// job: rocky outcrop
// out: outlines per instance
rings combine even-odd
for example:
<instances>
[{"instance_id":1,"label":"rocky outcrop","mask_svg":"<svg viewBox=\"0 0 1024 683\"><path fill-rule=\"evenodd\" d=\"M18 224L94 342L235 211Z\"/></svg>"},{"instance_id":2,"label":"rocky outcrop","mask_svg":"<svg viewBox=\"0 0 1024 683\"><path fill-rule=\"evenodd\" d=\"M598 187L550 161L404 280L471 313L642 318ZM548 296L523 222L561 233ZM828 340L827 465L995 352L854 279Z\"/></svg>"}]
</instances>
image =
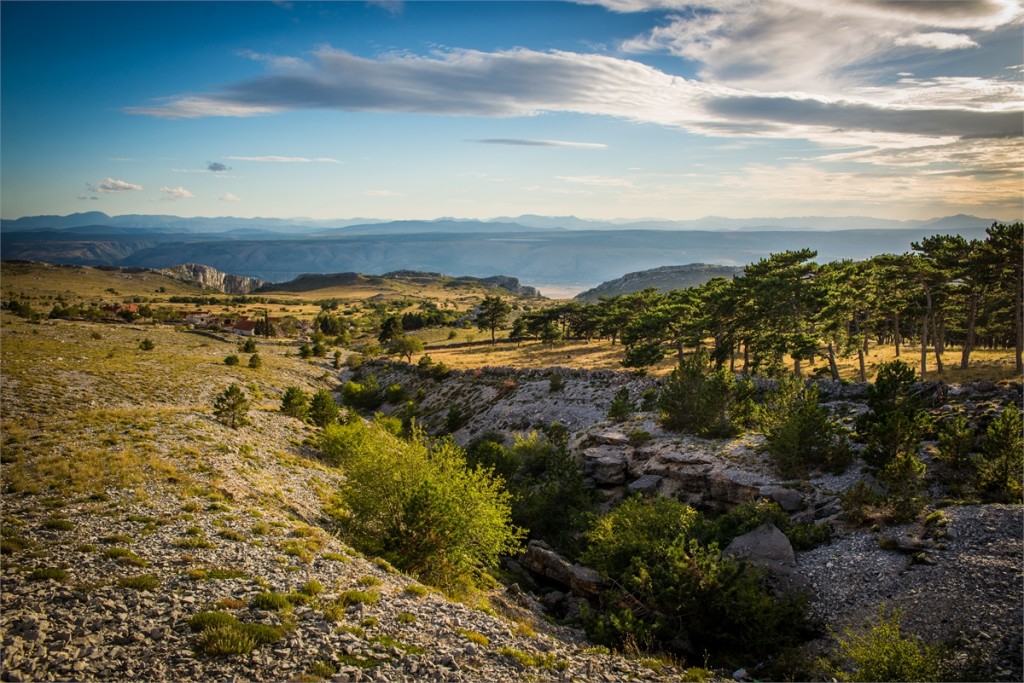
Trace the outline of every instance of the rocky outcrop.
<instances>
[{"instance_id":1,"label":"rocky outcrop","mask_svg":"<svg viewBox=\"0 0 1024 683\"><path fill-rule=\"evenodd\" d=\"M774 525L769 523L760 526L733 539L723 552L723 555L748 562L765 570L774 586L779 590L785 592L810 592L810 583L799 572L793 547L787 537Z\"/></svg>"},{"instance_id":2,"label":"rocky outcrop","mask_svg":"<svg viewBox=\"0 0 1024 683\"><path fill-rule=\"evenodd\" d=\"M194 263L186 263L163 269L159 271L171 277L201 286L205 289L210 289L229 294L249 294L266 284L263 280L245 276L241 276L222 272L210 266Z\"/></svg>"}]
</instances>

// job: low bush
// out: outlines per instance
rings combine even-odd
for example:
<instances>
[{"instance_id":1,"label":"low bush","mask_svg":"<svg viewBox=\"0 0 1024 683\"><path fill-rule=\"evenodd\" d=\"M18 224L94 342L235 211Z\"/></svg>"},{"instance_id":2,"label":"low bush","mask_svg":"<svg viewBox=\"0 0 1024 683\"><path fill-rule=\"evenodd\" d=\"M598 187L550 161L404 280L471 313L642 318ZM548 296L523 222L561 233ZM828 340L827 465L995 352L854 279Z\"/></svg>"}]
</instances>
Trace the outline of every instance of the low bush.
<instances>
[{"instance_id":1,"label":"low bush","mask_svg":"<svg viewBox=\"0 0 1024 683\"><path fill-rule=\"evenodd\" d=\"M848 629L838 637L836 650L831 659L823 663L830 676L842 681L926 681L943 680L944 663L939 650L926 644L919 637L901 634L898 610L886 619L884 609L880 609L877 620L865 632L858 632Z\"/></svg>"},{"instance_id":2,"label":"low bush","mask_svg":"<svg viewBox=\"0 0 1024 683\"><path fill-rule=\"evenodd\" d=\"M845 432L832 417L827 408L818 404L818 387L791 376L780 379L775 390L769 393L763 406L758 409L759 421L766 438L768 451L782 477L797 477L806 474L809 469L818 468L840 473L852 462L853 455Z\"/></svg>"},{"instance_id":3,"label":"low bush","mask_svg":"<svg viewBox=\"0 0 1024 683\"><path fill-rule=\"evenodd\" d=\"M669 430L691 432L702 436L715 437L734 436L752 421L754 410L753 394L754 390L752 381L748 378L739 379L724 368L711 369L708 352L702 349L683 360L664 383L659 398L662 425Z\"/></svg>"}]
</instances>

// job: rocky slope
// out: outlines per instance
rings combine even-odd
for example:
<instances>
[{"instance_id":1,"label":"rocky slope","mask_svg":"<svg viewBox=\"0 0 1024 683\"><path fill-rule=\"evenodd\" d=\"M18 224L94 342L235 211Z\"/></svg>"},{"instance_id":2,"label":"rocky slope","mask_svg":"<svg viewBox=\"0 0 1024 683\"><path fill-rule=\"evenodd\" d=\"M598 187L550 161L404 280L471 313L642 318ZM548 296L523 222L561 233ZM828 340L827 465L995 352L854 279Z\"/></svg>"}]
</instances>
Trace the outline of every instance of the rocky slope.
<instances>
[{"instance_id":1,"label":"rocky slope","mask_svg":"<svg viewBox=\"0 0 1024 683\"><path fill-rule=\"evenodd\" d=\"M823 629L861 628L882 609L901 611L905 631L957 649L983 679L1020 680L1024 642L1024 507L1017 505L941 505L942 532L920 523L889 527L879 531L844 523L838 495L860 480L873 480L858 461L842 475L819 472L802 481L781 481L763 449L761 435L747 435L733 440L712 440L662 431L652 413L641 413L621 424L604 420L613 396L620 387L627 386L634 401L657 380L614 371L590 372L566 369L530 371L497 368L452 373L443 381L428 379L404 364L383 364L363 370L377 373L383 387L398 382L411 392L424 389L424 424L440 424L451 404L459 404L467 414L467 424L454 435L463 444L488 431L525 432L558 421L574 434L569 446L589 479L610 504L632 493L673 496L706 510L724 509L763 497L776 501L798 521L829 525L834 539L830 544L795 554L793 572L812 591L812 614ZM953 386L932 382L918 385L917 390L941 398L940 412L962 411L975 423L1012 402L1021 403L1021 383L978 382ZM820 394L836 413L851 418L861 410L866 385L822 383ZM824 655L831 641L827 636L810 648ZM550 375L562 375L562 389L552 392ZM630 437L636 430L645 433L642 445ZM923 455L932 464L930 447Z\"/></svg>"},{"instance_id":2,"label":"rocky slope","mask_svg":"<svg viewBox=\"0 0 1024 683\"><path fill-rule=\"evenodd\" d=\"M229 294L248 294L267 284L262 280L255 278L225 273L206 265L194 263L184 263L159 270L172 277L210 289Z\"/></svg>"}]
</instances>

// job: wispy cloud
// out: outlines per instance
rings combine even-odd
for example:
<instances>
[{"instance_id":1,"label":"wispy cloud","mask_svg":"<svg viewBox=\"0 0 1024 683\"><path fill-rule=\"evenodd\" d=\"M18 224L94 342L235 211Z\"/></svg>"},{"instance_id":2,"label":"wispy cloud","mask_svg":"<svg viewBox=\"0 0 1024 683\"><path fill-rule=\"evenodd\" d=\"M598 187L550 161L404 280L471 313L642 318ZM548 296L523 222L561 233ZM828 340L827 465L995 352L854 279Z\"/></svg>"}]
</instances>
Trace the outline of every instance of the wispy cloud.
<instances>
[{"instance_id":1,"label":"wispy cloud","mask_svg":"<svg viewBox=\"0 0 1024 683\"><path fill-rule=\"evenodd\" d=\"M90 192L117 193L140 191L144 189L141 185L108 177L96 185L87 184L87 187Z\"/></svg>"},{"instance_id":2,"label":"wispy cloud","mask_svg":"<svg viewBox=\"0 0 1024 683\"><path fill-rule=\"evenodd\" d=\"M495 139L485 139L471 140L471 142L500 145L521 146L560 147L590 149L604 149L608 145L601 143L580 142L557 140L493 138Z\"/></svg>"},{"instance_id":3,"label":"wispy cloud","mask_svg":"<svg viewBox=\"0 0 1024 683\"><path fill-rule=\"evenodd\" d=\"M164 199L171 201L176 201L182 199L190 198L194 197L193 193L186 189L180 186L175 188L161 187L160 192L164 194Z\"/></svg>"},{"instance_id":4,"label":"wispy cloud","mask_svg":"<svg viewBox=\"0 0 1024 683\"><path fill-rule=\"evenodd\" d=\"M207 162L207 170L211 172L218 173L228 171L229 167L222 163L218 162Z\"/></svg>"},{"instance_id":5,"label":"wispy cloud","mask_svg":"<svg viewBox=\"0 0 1024 683\"><path fill-rule=\"evenodd\" d=\"M327 157L315 157L315 158L295 156L280 156L270 155L268 156L228 156L227 159L235 161L269 163L322 163L341 164L339 160Z\"/></svg>"},{"instance_id":6,"label":"wispy cloud","mask_svg":"<svg viewBox=\"0 0 1024 683\"><path fill-rule=\"evenodd\" d=\"M362 196L374 198L393 198L406 196L403 194L396 191L384 189L369 189L371 190L366 190L360 193Z\"/></svg>"},{"instance_id":7,"label":"wispy cloud","mask_svg":"<svg viewBox=\"0 0 1024 683\"><path fill-rule=\"evenodd\" d=\"M226 192L218 197L218 200L222 201L231 202L239 202L242 200L237 196L230 192Z\"/></svg>"},{"instance_id":8,"label":"wispy cloud","mask_svg":"<svg viewBox=\"0 0 1024 683\"><path fill-rule=\"evenodd\" d=\"M929 33L917 33L897 38L895 44L899 46L911 46L944 50L953 50L979 47L978 43L973 40L967 35L944 32L931 32Z\"/></svg>"}]
</instances>

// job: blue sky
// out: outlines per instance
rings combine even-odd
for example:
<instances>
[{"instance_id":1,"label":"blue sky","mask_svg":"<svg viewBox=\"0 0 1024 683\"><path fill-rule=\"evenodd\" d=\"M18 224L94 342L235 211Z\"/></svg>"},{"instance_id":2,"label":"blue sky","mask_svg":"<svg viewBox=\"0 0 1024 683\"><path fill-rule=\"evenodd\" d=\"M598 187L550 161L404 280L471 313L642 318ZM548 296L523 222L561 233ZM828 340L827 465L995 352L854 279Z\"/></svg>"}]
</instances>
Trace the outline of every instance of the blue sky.
<instances>
[{"instance_id":1,"label":"blue sky","mask_svg":"<svg viewBox=\"0 0 1024 683\"><path fill-rule=\"evenodd\" d=\"M4 218L96 210L113 215L136 213L332 218L488 218L529 213L607 219L849 215L918 220L961 212L1013 221L1022 217L1024 11L1016 0L917 1L721 0L593 0L586 2L223 2L1 2L0 210Z\"/></svg>"}]
</instances>

